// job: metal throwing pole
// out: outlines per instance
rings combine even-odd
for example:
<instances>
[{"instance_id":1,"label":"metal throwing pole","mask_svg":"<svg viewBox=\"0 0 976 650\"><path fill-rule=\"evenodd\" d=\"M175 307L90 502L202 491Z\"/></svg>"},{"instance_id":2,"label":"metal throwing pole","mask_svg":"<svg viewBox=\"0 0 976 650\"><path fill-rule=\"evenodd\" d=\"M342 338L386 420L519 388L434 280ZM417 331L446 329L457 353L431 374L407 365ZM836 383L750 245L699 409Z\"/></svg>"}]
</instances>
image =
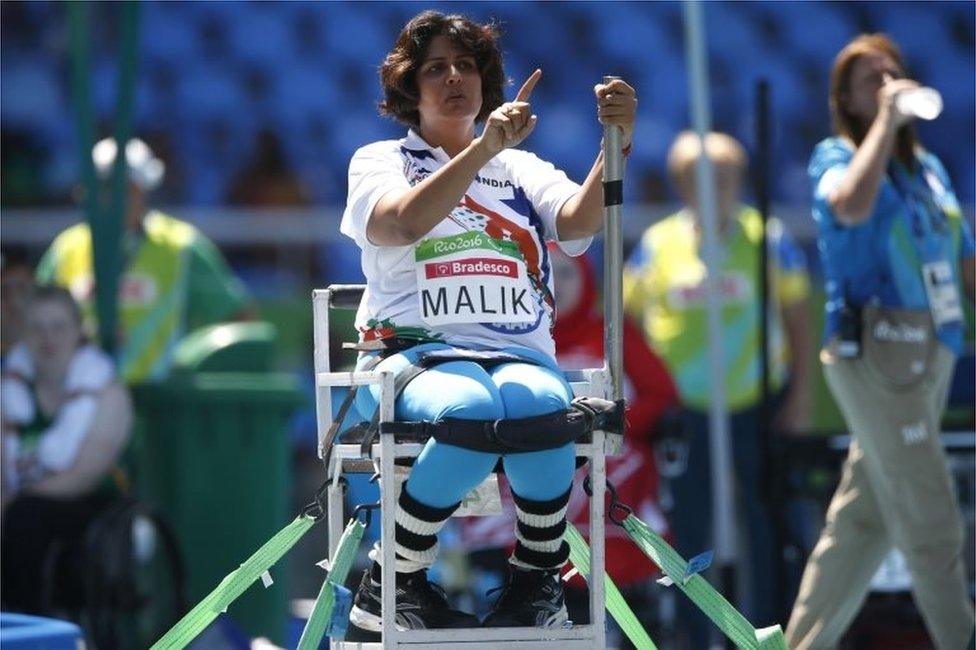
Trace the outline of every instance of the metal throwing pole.
<instances>
[{"instance_id":1,"label":"metal throwing pole","mask_svg":"<svg viewBox=\"0 0 976 650\"><path fill-rule=\"evenodd\" d=\"M736 557L732 491L729 427L724 379L724 353L722 348L720 286L721 268L719 262L717 215L713 167L706 153L705 142L706 135L711 129L710 103L704 29L701 4L698 0L684 0L684 22L691 102L692 122L700 140L701 152L697 164L697 192L703 236L703 251L707 269L707 311L711 399L709 411L711 468L712 472L712 533L714 541L715 562L720 578L721 591L730 602L735 603L735 561Z\"/></svg>"},{"instance_id":2,"label":"metal throwing pole","mask_svg":"<svg viewBox=\"0 0 976 650\"><path fill-rule=\"evenodd\" d=\"M604 348L604 369L608 371L612 386L612 400L622 399L623 375L623 357L622 250L621 214L623 199L624 157L622 150L622 128L605 124L603 131L603 152L604 156L603 179L605 235L604 244L604 319L605 325ZM604 85L620 77L608 75L603 78Z\"/></svg>"}]
</instances>

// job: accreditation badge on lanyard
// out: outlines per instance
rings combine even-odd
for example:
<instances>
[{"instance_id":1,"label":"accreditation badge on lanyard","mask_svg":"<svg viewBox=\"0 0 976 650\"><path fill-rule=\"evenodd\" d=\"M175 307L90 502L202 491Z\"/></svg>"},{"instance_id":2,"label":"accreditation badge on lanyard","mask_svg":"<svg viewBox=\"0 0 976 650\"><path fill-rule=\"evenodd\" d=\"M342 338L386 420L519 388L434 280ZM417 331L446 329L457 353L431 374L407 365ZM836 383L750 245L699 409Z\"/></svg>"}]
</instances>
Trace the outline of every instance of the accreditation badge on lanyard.
<instances>
[{"instance_id":1,"label":"accreditation badge on lanyard","mask_svg":"<svg viewBox=\"0 0 976 650\"><path fill-rule=\"evenodd\" d=\"M921 271L930 311L936 327L963 320L963 313L951 262L945 259L941 244L949 232L942 206L933 199L933 194L937 196L942 188L941 183L934 183L935 177L925 168L923 172L927 186L918 182L900 170L896 170L889 175L901 191L907 204L915 246L922 260Z\"/></svg>"},{"instance_id":2,"label":"accreditation badge on lanyard","mask_svg":"<svg viewBox=\"0 0 976 650\"><path fill-rule=\"evenodd\" d=\"M959 294L950 263L944 260L923 264L922 269L923 279L934 323L938 327L952 322L961 321L963 317Z\"/></svg>"},{"instance_id":3,"label":"accreditation badge on lanyard","mask_svg":"<svg viewBox=\"0 0 976 650\"><path fill-rule=\"evenodd\" d=\"M431 326L465 323L511 323L534 322L537 316L524 260L516 243L492 238L483 232L475 231L451 236L424 240L414 248L420 317Z\"/></svg>"}]
</instances>

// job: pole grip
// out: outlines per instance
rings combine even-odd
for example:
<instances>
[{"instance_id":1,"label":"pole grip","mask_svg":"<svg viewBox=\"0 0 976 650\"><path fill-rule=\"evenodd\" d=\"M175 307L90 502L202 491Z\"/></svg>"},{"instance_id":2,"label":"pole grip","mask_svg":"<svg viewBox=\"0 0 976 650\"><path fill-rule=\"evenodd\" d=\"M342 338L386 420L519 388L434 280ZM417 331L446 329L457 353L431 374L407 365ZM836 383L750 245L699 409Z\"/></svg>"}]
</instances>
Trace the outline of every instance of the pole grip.
<instances>
[{"instance_id":1,"label":"pole grip","mask_svg":"<svg viewBox=\"0 0 976 650\"><path fill-rule=\"evenodd\" d=\"M605 236L604 247L604 314L605 322L604 357L612 387L612 399L622 399L623 375L623 355L622 254L621 209L623 201L624 158L622 148L622 128L615 126L603 125L603 151L604 157L603 176ZM604 85L620 77L608 75L603 78Z\"/></svg>"},{"instance_id":2,"label":"pole grip","mask_svg":"<svg viewBox=\"0 0 976 650\"><path fill-rule=\"evenodd\" d=\"M603 146L605 161L604 160L603 180L604 184L617 183L621 190L624 173L624 158L622 150L622 129L616 126L604 125L603 130ZM622 205L622 191L605 192L604 206ZM603 77L604 85L621 78L617 76L607 75Z\"/></svg>"}]
</instances>

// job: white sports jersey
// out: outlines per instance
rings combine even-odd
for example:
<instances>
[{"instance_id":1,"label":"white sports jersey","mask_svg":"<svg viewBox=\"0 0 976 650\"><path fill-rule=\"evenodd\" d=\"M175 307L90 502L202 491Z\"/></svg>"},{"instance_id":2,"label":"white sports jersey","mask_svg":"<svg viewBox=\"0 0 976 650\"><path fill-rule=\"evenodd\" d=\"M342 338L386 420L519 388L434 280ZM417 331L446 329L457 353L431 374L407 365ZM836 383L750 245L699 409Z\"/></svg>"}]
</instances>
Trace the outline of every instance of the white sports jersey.
<instances>
[{"instance_id":1,"label":"white sports jersey","mask_svg":"<svg viewBox=\"0 0 976 650\"><path fill-rule=\"evenodd\" d=\"M494 157L479 173L456 207L415 246L375 246L366 239L366 225L378 200L391 190L410 188L450 161L443 149L432 147L411 129L404 139L375 142L359 149L350 161L348 198L340 229L362 249L362 268L368 285L355 322L363 341L395 335L430 338L465 347L495 349L518 345L555 356L551 328L555 320L552 270L545 242L556 239L556 218L564 203L578 192L581 187L554 166L525 151L506 149ZM570 255L582 254L593 239L589 238L558 243Z\"/></svg>"}]
</instances>

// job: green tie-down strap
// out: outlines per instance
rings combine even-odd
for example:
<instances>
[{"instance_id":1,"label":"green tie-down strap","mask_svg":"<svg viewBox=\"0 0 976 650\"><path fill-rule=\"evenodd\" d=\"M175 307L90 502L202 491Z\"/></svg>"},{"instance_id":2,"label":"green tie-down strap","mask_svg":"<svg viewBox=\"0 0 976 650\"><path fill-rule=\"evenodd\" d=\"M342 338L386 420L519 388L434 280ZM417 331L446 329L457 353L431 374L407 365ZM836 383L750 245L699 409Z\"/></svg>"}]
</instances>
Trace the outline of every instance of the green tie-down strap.
<instances>
[{"instance_id":1,"label":"green tie-down strap","mask_svg":"<svg viewBox=\"0 0 976 650\"><path fill-rule=\"evenodd\" d=\"M756 630L743 615L739 612L699 574L695 573L685 580L687 563L670 545L643 522L631 514L623 522L623 527L637 546L707 615L738 648L766 650L788 650L782 631L778 625Z\"/></svg>"},{"instance_id":2,"label":"green tie-down strap","mask_svg":"<svg viewBox=\"0 0 976 650\"><path fill-rule=\"evenodd\" d=\"M644 650L657 650L655 645L623 598L611 577L604 572L604 581L606 596L606 607L621 628L636 648ZM564 538L570 546L570 560L583 577L589 580L590 569L589 547L580 533L572 524L567 522L567 526Z\"/></svg>"},{"instance_id":3,"label":"green tie-down strap","mask_svg":"<svg viewBox=\"0 0 976 650\"><path fill-rule=\"evenodd\" d=\"M167 650L184 648L195 638L254 582L282 557L316 522L315 518L302 514L275 535L234 571L225 577L220 584L152 646L151 650Z\"/></svg>"},{"instance_id":4,"label":"green tie-down strap","mask_svg":"<svg viewBox=\"0 0 976 650\"><path fill-rule=\"evenodd\" d=\"M312 650L318 648L331 619L335 602L335 588L343 585L359 548L366 525L357 519L353 519L348 524L340 539L335 556L318 596L311 614L304 629L298 645L298 650Z\"/></svg>"}]
</instances>

